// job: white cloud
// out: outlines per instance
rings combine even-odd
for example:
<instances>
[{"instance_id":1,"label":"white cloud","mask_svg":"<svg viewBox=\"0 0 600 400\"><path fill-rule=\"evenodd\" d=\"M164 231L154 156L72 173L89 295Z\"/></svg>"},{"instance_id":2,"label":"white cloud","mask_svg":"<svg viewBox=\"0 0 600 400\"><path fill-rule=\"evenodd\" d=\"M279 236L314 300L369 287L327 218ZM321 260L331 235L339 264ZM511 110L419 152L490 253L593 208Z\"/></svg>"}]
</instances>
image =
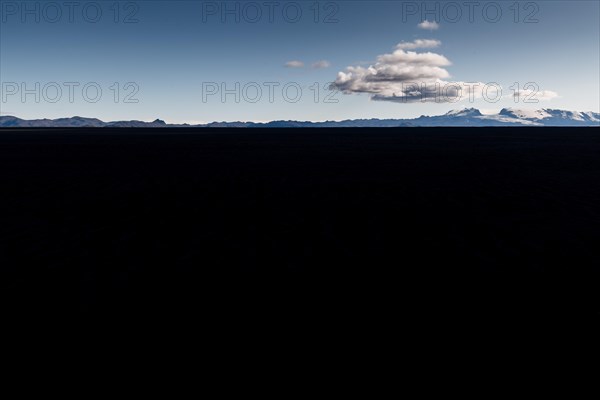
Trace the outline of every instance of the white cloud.
<instances>
[{"instance_id":1,"label":"white cloud","mask_svg":"<svg viewBox=\"0 0 600 400\"><path fill-rule=\"evenodd\" d=\"M525 90L514 91L513 98L535 103L537 101L535 100L548 101L559 97L558 93L553 91L545 90L539 91Z\"/></svg>"},{"instance_id":2,"label":"white cloud","mask_svg":"<svg viewBox=\"0 0 600 400\"><path fill-rule=\"evenodd\" d=\"M453 102L478 98L482 96L483 83L449 82L450 74L444 67L450 66L451 62L442 55L430 52L419 53L404 50L408 48L435 47L441 45L439 41L417 40L410 43L400 43L393 53L378 56L376 63L366 68L361 66L350 66L344 72L339 72L337 78L331 87L346 94L365 93L370 94L372 99L378 101L407 102ZM491 98L495 98L495 91L488 87L486 93Z\"/></svg>"},{"instance_id":3,"label":"white cloud","mask_svg":"<svg viewBox=\"0 0 600 400\"><path fill-rule=\"evenodd\" d=\"M423 39L418 39L412 42L402 42L396 46L397 49L410 50L418 49L433 48L439 47L441 44L441 42L437 40Z\"/></svg>"},{"instance_id":4,"label":"white cloud","mask_svg":"<svg viewBox=\"0 0 600 400\"><path fill-rule=\"evenodd\" d=\"M295 61L290 61L286 62L284 66L287 68L302 68L304 67L304 63L301 61L293 60Z\"/></svg>"},{"instance_id":5,"label":"white cloud","mask_svg":"<svg viewBox=\"0 0 600 400\"><path fill-rule=\"evenodd\" d=\"M431 30L438 30L440 26L436 21L430 21L426 20L418 24L418 26L420 29Z\"/></svg>"},{"instance_id":6,"label":"white cloud","mask_svg":"<svg viewBox=\"0 0 600 400\"><path fill-rule=\"evenodd\" d=\"M331 65L332 64L328 61L324 60L320 60L311 65L313 69L322 69L329 68Z\"/></svg>"}]
</instances>

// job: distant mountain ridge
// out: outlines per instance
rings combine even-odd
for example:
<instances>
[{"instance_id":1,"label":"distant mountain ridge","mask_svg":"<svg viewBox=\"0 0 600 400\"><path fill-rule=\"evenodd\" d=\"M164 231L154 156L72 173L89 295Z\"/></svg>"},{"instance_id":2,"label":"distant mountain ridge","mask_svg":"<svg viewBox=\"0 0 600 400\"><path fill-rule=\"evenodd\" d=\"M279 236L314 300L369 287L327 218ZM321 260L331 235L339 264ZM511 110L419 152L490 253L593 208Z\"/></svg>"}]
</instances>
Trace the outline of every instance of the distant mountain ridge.
<instances>
[{"instance_id":1,"label":"distant mountain ridge","mask_svg":"<svg viewBox=\"0 0 600 400\"><path fill-rule=\"evenodd\" d=\"M273 121L265 123L245 122L215 122L197 125L179 124L168 124L158 118L154 122L134 121L123 121L105 122L95 118L74 117L70 118L25 120L12 116L0 116L0 128L76 128L83 127L106 128L115 127L124 128L128 127L137 128L193 127L204 128L301 128L312 127L316 128L363 127L447 127L476 126L480 127L491 126L600 126L600 113L592 112L583 112L548 109L533 110L505 108L497 114L484 114L474 108L466 108L461 110L454 110L439 116L423 116L412 119L364 119L337 121L316 122L304 121Z\"/></svg>"}]
</instances>

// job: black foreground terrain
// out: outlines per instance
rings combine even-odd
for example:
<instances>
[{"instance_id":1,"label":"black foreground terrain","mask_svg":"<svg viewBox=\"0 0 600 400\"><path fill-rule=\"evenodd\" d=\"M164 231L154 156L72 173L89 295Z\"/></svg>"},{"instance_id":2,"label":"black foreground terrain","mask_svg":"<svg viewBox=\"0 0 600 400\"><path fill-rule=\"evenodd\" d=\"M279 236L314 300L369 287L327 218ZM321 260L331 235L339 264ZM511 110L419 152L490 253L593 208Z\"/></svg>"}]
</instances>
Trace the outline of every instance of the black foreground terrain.
<instances>
[{"instance_id":1,"label":"black foreground terrain","mask_svg":"<svg viewBox=\"0 0 600 400\"><path fill-rule=\"evenodd\" d=\"M493 310L509 318L567 317L593 321L599 317L600 239L600 136L597 128L477 128L403 129L375 130L102 130L0 130L0 185L2 189L0 236L0 282L3 307L7 310L72 311L134 314L179 313L202 316L228 312L240 314L266 309L276 314L313 311L325 319L354 314L395 319L410 314L433 318L438 314L460 313L476 318Z\"/></svg>"}]
</instances>

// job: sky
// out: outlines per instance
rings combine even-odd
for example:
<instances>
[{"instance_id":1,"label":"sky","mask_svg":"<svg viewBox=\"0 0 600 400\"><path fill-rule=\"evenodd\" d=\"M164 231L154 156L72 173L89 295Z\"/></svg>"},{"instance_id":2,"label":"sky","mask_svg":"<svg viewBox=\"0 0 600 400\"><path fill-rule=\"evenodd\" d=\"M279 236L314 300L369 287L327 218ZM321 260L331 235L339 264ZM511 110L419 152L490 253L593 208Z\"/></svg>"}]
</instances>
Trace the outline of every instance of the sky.
<instances>
[{"instance_id":1,"label":"sky","mask_svg":"<svg viewBox=\"0 0 600 400\"><path fill-rule=\"evenodd\" d=\"M81 116L98 118L106 121L162 119L170 123L201 123L214 121L335 120L370 118L405 118L442 114L450 110L474 107L491 114L505 107L525 109L548 108L600 112L600 1L392 1L316 1L312 0L244 1L151 0L133 1L0 1L0 115L13 115L25 119Z\"/></svg>"}]
</instances>

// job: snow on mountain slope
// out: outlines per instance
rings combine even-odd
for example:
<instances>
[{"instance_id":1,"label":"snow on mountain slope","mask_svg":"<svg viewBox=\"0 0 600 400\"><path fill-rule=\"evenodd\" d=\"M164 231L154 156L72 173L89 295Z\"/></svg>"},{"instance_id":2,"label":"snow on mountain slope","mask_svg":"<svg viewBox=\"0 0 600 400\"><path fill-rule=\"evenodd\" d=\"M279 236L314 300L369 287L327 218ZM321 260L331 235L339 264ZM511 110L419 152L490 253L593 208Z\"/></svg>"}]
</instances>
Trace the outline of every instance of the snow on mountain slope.
<instances>
[{"instance_id":1,"label":"snow on mountain slope","mask_svg":"<svg viewBox=\"0 0 600 400\"><path fill-rule=\"evenodd\" d=\"M473 108L464 108L466 109L458 110L452 110L445 114L445 116L452 117L479 117L483 115L480 111L480 110Z\"/></svg>"},{"instance_id":2,"label":"snow on mountain slope","mask_svg":"<svg viewBox=\"0 0 600 400\"><path fill-rule=\"evenodd\" d=\"M592 122L600 122L600 113L588 112L584 112L582 113L581 113L584 118Z\"/></svg>"},{"instance_id":3,"label":"snow on mountain slope","mask_svg":"<svg viewBox=\"0 0 600 400\"><path fill-rule=\"evenodd\" d=\"M589 122L591 123L600 122L600 114L592 112L582 112L551 109L530 110L526 109L517 109L505 108L498 114L503 116L525 120L542 122L546 125L551 125L576 124Z\"/></svg>"},{"instance_id":4,"label":"snow on mountain slope","mask_svg":"<svg viewBox=\"0 0 600 400\"><path fill-rule=\"evenodd\" d=\"M543 109L539 110L523 109L519 109L505 108L500 111L499 115L513 118L531 120L533 119L536 120L547 118L552 116L547 111Z\"/></svg>"}]
</instances>

